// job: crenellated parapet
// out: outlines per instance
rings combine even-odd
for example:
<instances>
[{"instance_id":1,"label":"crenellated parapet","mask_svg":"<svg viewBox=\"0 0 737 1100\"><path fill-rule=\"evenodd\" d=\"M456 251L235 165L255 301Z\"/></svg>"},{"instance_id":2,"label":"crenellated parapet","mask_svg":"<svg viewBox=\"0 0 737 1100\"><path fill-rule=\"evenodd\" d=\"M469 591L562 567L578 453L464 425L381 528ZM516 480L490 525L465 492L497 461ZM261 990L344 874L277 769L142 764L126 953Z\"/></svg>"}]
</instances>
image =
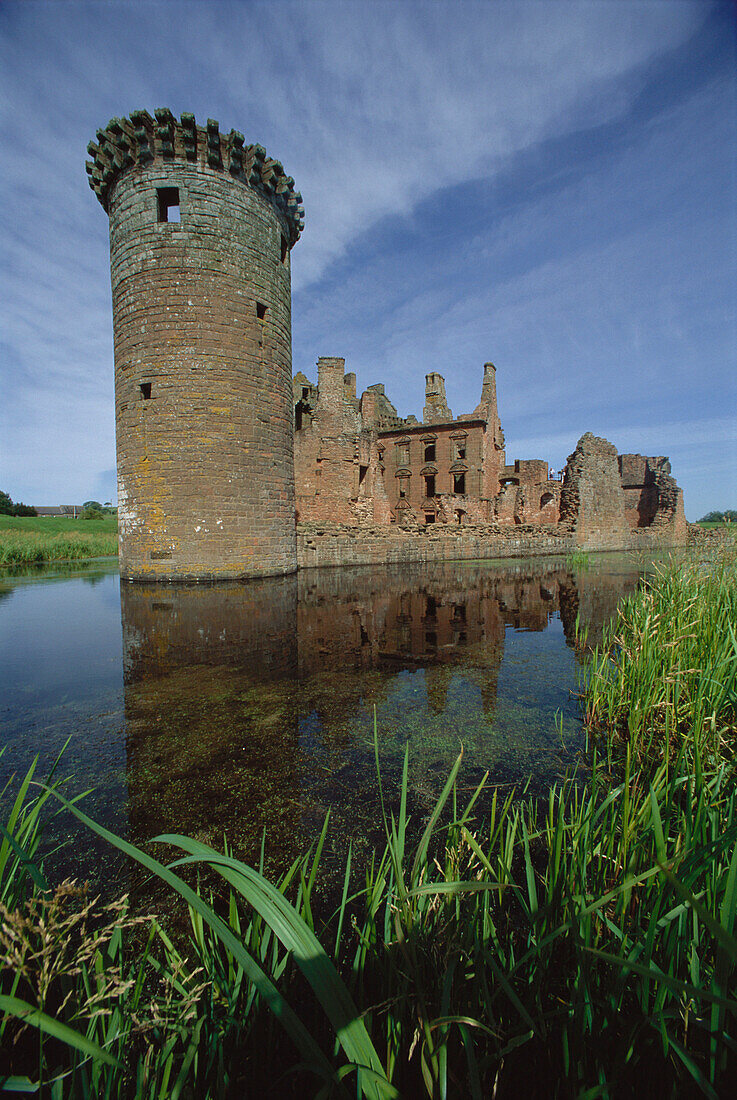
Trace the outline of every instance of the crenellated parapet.
<instances>
[{"instance_id":1,"label":"crenellated parapet","mask_svg":"<svg viewBox=\"0 0 737 1100\"><path fill-rule=\"evenodd\" d=\"M95 140L86 147L92 160L85 162L90 184L107 213L110 189L119 176L133 168L143 168L177 160L205 165L214 170L228 173L266 197L285 219L290 231L290 247L298 240L304 225L304 208L301 194L295 190L294 179L286 174L281 163L267 156L263 147L257 144L246 144L243 134L234 130L222 135L217 120L208 119L206 126L198 126L192 113L184 113L178 121L168 108L159 108L151 115L145 110L133 111L129 118L112 118L106 128L97 131Z\"/></svg>"}]
</instances>

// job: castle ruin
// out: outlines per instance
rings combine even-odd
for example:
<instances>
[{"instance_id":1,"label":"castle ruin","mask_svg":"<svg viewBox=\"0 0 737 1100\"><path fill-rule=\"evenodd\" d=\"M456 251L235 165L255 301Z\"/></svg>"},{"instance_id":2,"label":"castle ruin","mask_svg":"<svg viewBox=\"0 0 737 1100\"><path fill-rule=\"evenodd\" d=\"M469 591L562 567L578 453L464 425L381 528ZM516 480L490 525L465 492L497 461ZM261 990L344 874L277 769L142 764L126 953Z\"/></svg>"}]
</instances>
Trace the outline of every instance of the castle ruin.
<instances>
[{"instance_id":1,"label":"castle ruin","mask_svg":"<svg viewBox=\"0 0 737 1100\"><path fill-rule=\"evenodd\" d=\"M586 433L557 476L542 459L508 461L497 407L495 366L485 364L479 404L472 412L454 417L447 404L444 377L428 373L423 420L400 417L379 383L357 397L355 379L341 358L319 358L317 384L300 371L292 379L290 253L304 226L303 200L281 164L233 130L223 135L214 119L199 127L190 113L177 120L167 108L110 121L89 146L88 179L110 219L121 577L205 580L280 575L308 566L420 562L603 549L656 548L686 541L682 495L666 458L619 454L611 443Z\"/></svg>"}]
</instances>

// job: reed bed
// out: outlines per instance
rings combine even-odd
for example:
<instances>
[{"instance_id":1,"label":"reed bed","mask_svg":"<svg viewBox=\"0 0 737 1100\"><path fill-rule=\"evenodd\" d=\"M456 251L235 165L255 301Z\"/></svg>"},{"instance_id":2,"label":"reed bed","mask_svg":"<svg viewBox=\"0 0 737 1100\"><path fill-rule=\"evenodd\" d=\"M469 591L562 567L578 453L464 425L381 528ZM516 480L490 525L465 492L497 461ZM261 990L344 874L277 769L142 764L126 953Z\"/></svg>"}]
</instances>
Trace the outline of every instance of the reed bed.
<instances>
[{"instance_id":1,"label":"reed bed","mask_svg":"<svg viewBox=\"0 0 737 1100\"><path fill-rule=\"evenodd\" d=\"M118 552L118 544L117 533L105 532L93 532L57 533L27 531L0 530L0 565L24 564L51 561L76 560L99 557L116 556Z\"/></svg>"},{"instance_id":2,"label":"reed bed","mask_svg":"<svg viewBox=\"0 0 737 1100\"><path fill-rule=\"evenodd\" d=\"M310 850L275 883L234 856L176 834L158 837L152 851L136 848L89 819L56 778L36 788L29 773L9 806L0 852L3 971L0 999L6 1087L55 1097L426 1097L729 1096L737 1078L737 937L737 824L734 768L727 752L729 711L688 688L691 709L665 721L647 753L639 715L645 695L633 692L630 720L598 718L598 737L586 766L540 801L494 796L490 815L476 816L480 789L460 797L461 753L422 832L408 821L408 756L398 792L380 791L386 843L359 872L348 853L337 904L327 913L321 894L321 861L329 820ZM49 812L68 812L178 894L189 915L190 935L179 934L125 899L107 911L70 883L51 890L38 859L39 830ZM672 568L632 599L646 608L669 606L680 625L679 645L703 624L713 644L720 642L719 621L732 638L732 621L716 612L694 617L693 581L677 581ZM587 682L587 704L605 669L603 651L594 655ZM718 570L700 600L725 597ZM720 738L702 734L713 711ZM733 669L728 660L710 667L715 674ZM612 664L626 663L623 643ZM687 713L700 720L689 734Z\"/></svg>"},{"instance_id":3,"label":"reed bed","mask_svg":"<svg viewBox=\"0 0 737 1100\"><path fill-rule=\"evenodd\" d=\"M697 561L662 566L639 593L622 600L588 666L585 696L585 723L590 730L601 733L609 756L628 754L633 761L671 759L683 749L692 754L698 747L703 759L713 760L734 755L737 727L737 558L733 551L722 551L715 561L706 563Z\"/></svg>"}]
</instances>

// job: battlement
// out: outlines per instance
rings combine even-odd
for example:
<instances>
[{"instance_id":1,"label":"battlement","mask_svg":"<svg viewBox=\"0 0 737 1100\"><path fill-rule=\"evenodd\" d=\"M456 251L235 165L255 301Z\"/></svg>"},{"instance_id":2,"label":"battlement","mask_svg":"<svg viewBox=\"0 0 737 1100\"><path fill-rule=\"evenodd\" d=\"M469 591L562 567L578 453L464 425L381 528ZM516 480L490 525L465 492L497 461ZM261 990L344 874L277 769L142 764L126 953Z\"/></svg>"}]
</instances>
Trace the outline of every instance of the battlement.
<instances>
[{"instance_id":1,"label":"battlement","mask_svg":"<svg viewBox=\"0 0 737 1100\"><path fill-rule=\"evenodd\" d=\"M244 135L234 130L222 135L217 121L208 118L206 126L198 126L192 113L183 113L179 121L168 108L158 108L154 118L145 110L133 111L129 118L112 118L106 128L96 131L96 142L90 142L86 150L93 160L85 162L90 185L107 213L109 191L118 177L129 170L179 161L204 165L216 171L227 172L267 198L288 224L290 248L296 243L304 226L304 208L301 194L295 190L294 178L287 176L281 163L267 156L266 151L258 144L245 145Z\"/></svg>"}]
</instances>

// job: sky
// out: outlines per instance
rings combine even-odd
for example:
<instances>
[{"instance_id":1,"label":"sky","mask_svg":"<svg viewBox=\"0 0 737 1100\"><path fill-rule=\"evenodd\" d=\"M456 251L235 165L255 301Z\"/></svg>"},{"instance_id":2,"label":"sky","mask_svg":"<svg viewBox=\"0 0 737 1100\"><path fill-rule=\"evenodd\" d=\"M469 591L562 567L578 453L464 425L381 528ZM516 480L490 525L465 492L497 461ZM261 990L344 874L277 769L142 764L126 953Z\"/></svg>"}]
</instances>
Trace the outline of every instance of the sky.
<instances>
[{"instance_id":1,"label":"sky","mask_svg":"<svg viewBox=\"0 0 737 1100\"><path fill-rule=\"evenodd\" d=\"M318 356L344 356L361 389L380 381L401 415L423 415L425 373L440 372L453 413L471 412L479 400L484 362L494 361L507 458L543 458L560 470L584 431L602 435L624 452L670 456L690 520L737 503L737 4L687 0L281 0L226 2L219 0L0 0L0 487L18 501L40 505L115 500L113 356L107 217L86 182L86 145L111 117L163 106L236 129L282 162L304 197L307 227L292 253L293 368L315 380Z\"/></svg>"}]
</instances>

